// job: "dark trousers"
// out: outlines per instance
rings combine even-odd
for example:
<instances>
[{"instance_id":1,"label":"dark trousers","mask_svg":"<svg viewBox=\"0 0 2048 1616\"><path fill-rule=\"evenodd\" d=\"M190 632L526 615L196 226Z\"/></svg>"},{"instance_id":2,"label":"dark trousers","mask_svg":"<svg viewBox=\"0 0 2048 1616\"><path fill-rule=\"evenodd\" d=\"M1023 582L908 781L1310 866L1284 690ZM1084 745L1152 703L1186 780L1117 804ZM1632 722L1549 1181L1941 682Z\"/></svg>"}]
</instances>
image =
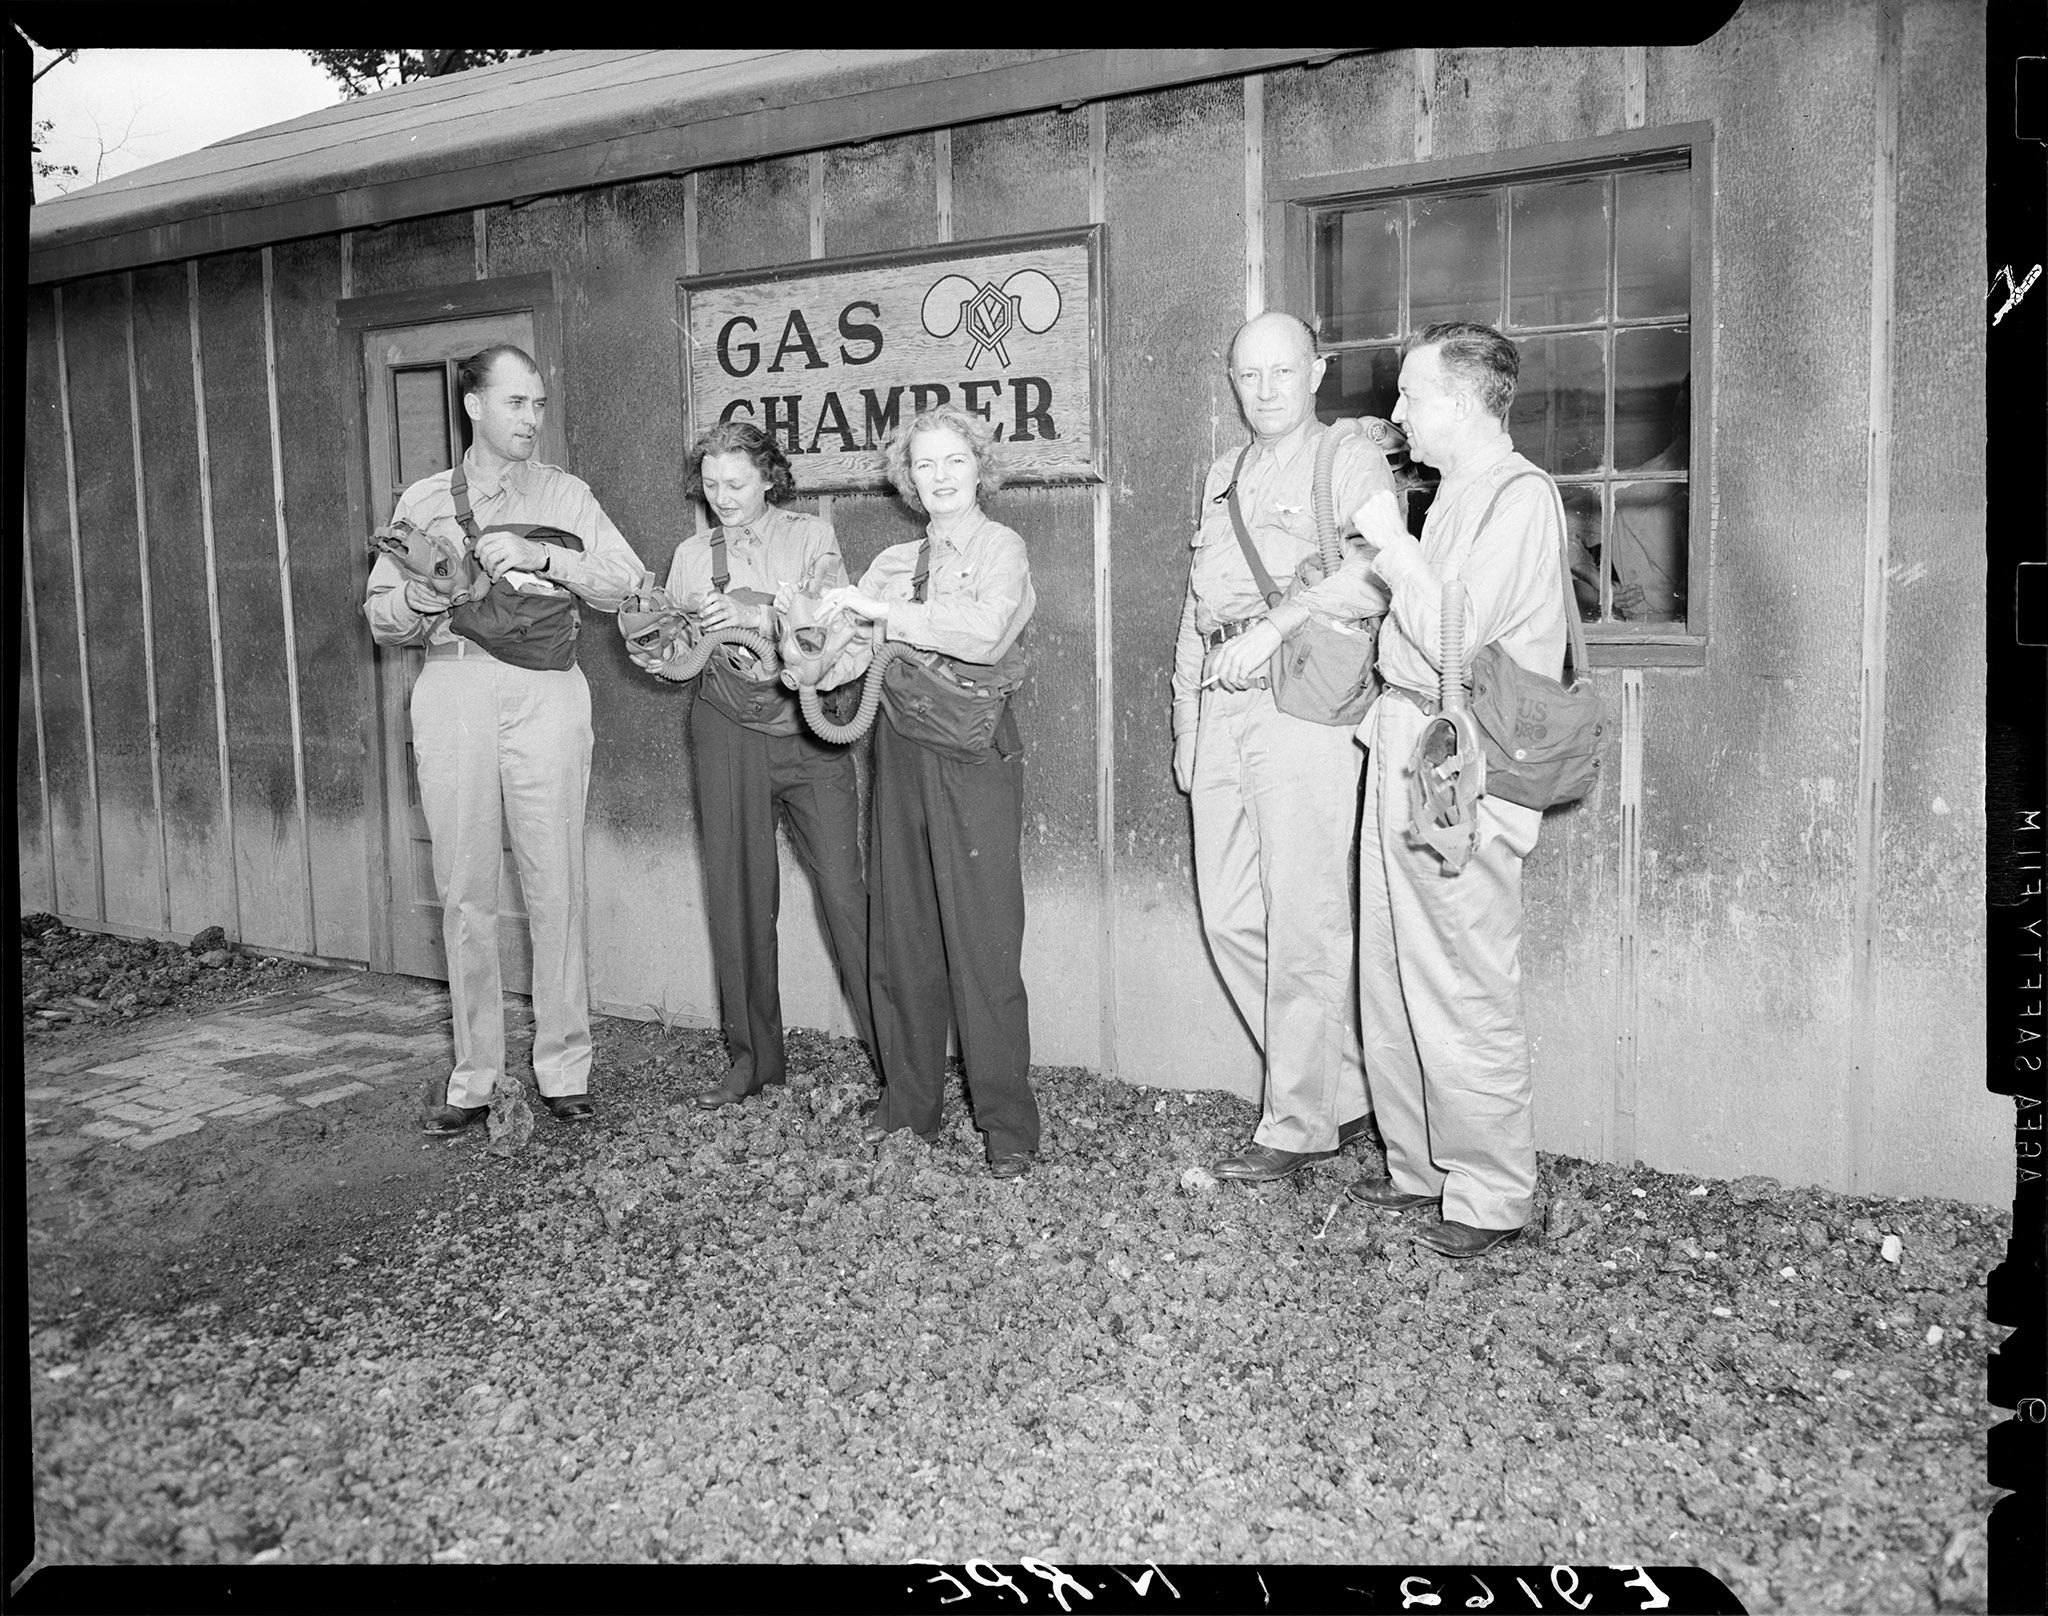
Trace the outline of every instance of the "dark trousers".
<instances>
[{"instance_id":1,"label":"dark trousers","mask_svg":"<svg viewBox=\"0 0 2048 1616\"><path fill-rule=\"evenodd\" d=\"M731 1062L724 1086L747 1093L787 1080L779 991L777 929L781 883L776 838L777 808L787 815L790 840L813 880L839 977L864 1044L875 1044L868 997L867 900L858 846L858 817L854 762L848 751L805 735L773 736L742 726L701 698L694 703L693 743L706 901L725 1037Z\"/></svg>"},{"instance_id":2,"label":"dark trousers","mask_svg":"<svg viewBox=\"0 0 2048 1616\"><path fill-rule=\"evenodd\" d=\"M981 763L966 764L943 757L897 732L885 709L874 726L874 781L869 854L871 984L877 1044L886 1087L875 1121L928 1136L940 1126L949 1020L957 1026L976 1124L986 1134L989 1156L1038 1150L1041 1120L1029 1082L1028 1006L1020 968L1025 909L1021 876L1022 760L1012 741L1007 758L992 748ZM999 735L1015 736L1007 718Z\"/></svg>"}]
</instances>

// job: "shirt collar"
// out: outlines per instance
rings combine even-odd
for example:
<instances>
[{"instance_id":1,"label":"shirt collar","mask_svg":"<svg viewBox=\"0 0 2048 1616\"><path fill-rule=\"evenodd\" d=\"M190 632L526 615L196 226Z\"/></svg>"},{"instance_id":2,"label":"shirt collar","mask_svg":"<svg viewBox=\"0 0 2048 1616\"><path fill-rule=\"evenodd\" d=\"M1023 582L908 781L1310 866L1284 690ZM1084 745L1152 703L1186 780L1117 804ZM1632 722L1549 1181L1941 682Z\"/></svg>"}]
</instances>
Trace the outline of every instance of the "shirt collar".
<instances>
[{"instance_id":1,"label":"shirt collar","mask_svg":"<svg viewBox=\"0 0 2048 1616\"><path fill-rule=\"evenodd\" d=\"M525 493L532 463L526 461L511 462L494 472L483 469L479 464L473 444L463 455L462 463L468 485L477 495L490 496L502 491Z\"/></svg>"},{"instance_id":2,"label":"shirt collar","mask_svg":"<svg viewBox=\"0 0 2048 1616\"><path fill-rule=\"evenodd\" d=\"M987 515L977 509L976 521L950 537L941 534L933 523L927 522L927 536L935 549L943 547L957 553L964 553L966 546L989 522Z\"/></svg>"},{"instance_id":3,"label":"shirt collar","mask_svg":"<svg viewBox=\"0 0 2048 1616\"><path fill-rule=\"evenodd\" d=\"M728 542L744 542L759 543L764 542L778 519L790 513L779 507L769 505L755 522L742 526L726 526L725 531Z\"/></svg>"},{"instance_id":4,"label":"shirt collar","mask_svg":"<svg viewBox=\"0 0 2048 1616\"><path fill-rule=\"evenodd\" d=\"M1444 479L1441 493L1455 493L1470 485L1493 470L1515 452L1511 437L1503 432L1497 439L1480 451L1471 461L1460 467L1455 475Z\"/></svg>"}]
</instances>

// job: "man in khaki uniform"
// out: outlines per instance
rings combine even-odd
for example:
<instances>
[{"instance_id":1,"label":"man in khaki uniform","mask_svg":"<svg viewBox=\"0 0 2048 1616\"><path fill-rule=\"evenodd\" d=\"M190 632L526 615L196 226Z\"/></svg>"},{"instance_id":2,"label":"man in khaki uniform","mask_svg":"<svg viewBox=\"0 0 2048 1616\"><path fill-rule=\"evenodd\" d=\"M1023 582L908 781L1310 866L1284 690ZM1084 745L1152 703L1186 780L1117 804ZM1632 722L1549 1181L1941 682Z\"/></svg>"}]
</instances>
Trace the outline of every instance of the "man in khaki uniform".
<instances>
[{"instance_id":1,"label":"man in khaki uniform","mask_svg":"<svg viewBox=\"0 0 2048 1616\"><path fill-rule=\"evenodd\" d=\"M1411 455L1443 472L1419 542L1409 534L1392 497L1375 495L1355 512L1362 546L1334 576L1300 596L1303 604L1342 612L1390 597L1377 661L1386 689L1359 729L1370 752L1359 838L1359 1000L1366 1061L1391 1179L1354 1183L1353 1199L1392 1212L1441 1202L1441 1221L1421 1230L1417 1240L1451 1257L1475 1257L1517 1234L1531 1215L1535 1179L1530 1060L1520 992L1521 870L1540 828L1541 813L1489 794L1479 799L1479 846L1460 872L1450 875L1434 852L1410 840L1409 764L1438 697L1443 593L1447 579L1460 580L1468 599L1463 632L1468 654L1494 641L1522 668L1559 678L1567 635L1557 507L1546 478L1514 448L1505 423L1518 374L1518 350L1490 326L1445 322L1414 337L1402 366L1394 421L1408 433Z\"/></svg>"},{"instance_id":2,"label":"man in khaki uniform","mask_svg":"<svg viewBox=\"0 0 2048 1616\"><path fill-rule=\"evenodd\" d=\"M582 670L517 667L450 629L448 602L380 555L370 575L364 612L379 643L425 646L428 658L411 695L410 713L420 796L430 832L454 1015L455 1062L444 1104L428 1107L420 1125L429 1134L455 1133L484 1116L504 1069L504 1027L497 929L501 848L508 827L532 936L535 1080L551 1113L563 1122L588 1119L591 1048L586 957L583 830L592 743L589 690ZM476 531L475 558L493 578L518 573L527 587L566 591L601 611L614 612L642 575L640 562L580 479L532 459L545 402L545 383L530 355L508 344L476 354L458 369L458 387L475 436L459 467L427 477L405 490L394 515L420 528L456 522L465 508ZM555 527L582 540L581 553L504 530L524 523Z\"/></svg>"},{"instance_id":3,"label":"man in khaki uniform","mask_svg":"<svg viewBox=\"0 0 2048 1616\"><path fill-rule=\"evenodd\" d=\"M1269 609L1236 531L1227 496L1233 485L1250 540L1270 578L1283 585L1317 549L1311 498L1316 448L1324 431L1313 406L1325 368L1307 326L1290 314L1268 312L1242 326L1231 345L1231 378L1254 441L1217 459L1209 472L1176 650L1173 683L1174 776L1192 800L1197 888L1206 936L1224 985L1265 1058L1262 1116L1249 1147L1214 1166L1219 1177L1256 1182L1282 1178L1360 1134L1371 1116L1352 1011L1354 932L1348 865L1362 759L1349 726L1312 723L1279 710L1262 674L1279 638L1260 625ZM1333 471L1337 510L1350 511L1393 481L1381 451L1359 436L1341 447ZM1258 655L1244 655L1232 641L1264 647Z\"/></svg>"}]
</instances>

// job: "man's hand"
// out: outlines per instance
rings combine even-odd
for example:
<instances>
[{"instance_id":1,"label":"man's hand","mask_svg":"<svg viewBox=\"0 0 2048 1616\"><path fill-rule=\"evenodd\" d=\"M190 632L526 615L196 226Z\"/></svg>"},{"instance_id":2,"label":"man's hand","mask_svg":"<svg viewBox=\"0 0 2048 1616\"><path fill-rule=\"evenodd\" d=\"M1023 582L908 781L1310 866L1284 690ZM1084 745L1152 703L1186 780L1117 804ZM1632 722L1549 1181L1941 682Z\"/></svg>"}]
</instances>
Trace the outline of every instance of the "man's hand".
<instances>
[{"instance_id":1,"label":"man's hand","mask_svg":"<svg viewBox=\"0 0 2048 1616\"><path fill-rule=\"evenodd\" d=\"M1202 682L1204 686L1214 685L1227 690L1243 690L1259 677L1281 643L1281 635L1269 622L1261 621L1210 653Z\"/></svg>"},{"instance_id":2,"label":"man's hand","mask_svg":"<svg viewBox=\"0 0 2048 1616\"><path fill-rule=\"evenodd\" d=\"M633 651L629 652L629 660L642 669L652 674L660 674L674 658L676 650L681 647L675 647L666 657L649 652Z\"/></svg>"},{"instance_id":3,"label":"man's hand","mask_svg":"<svg viewBox=\"0 0 2048 1616\"><path fill-rule=\"evenodd\" d=\"M403 597L407 606L422 617L436 616L450 609L450 600L425 584L415 579L408 579L403 585Z\"/></svg>"},{"instance_id":4,"label":"man's hand","mask_svg":"<svg viewBox=\"0 0 2048 1616\"><path fill-rule=\"evenodd\" d=\"M765 633L773 633L772 608L746 604L714 590L706 595L697 615L705 631L714 631L734 627Z\"/></svg>"},{"instance_id":5,"label":"man's hand","mask_svg":"<svg viewBox=\"0 0 2048 1616\"><path fill-rule=\"evenodd\" d=\"M475 553L478 562L495 580L508 570L540 571L548 561L549 546L502 530L495 530L482 535L477 543Z\"/></svg>"},{"instance_id":6,"label":"man's hand","mask_svg":"<svg viewBox=\"0 0 2048 1616\"><path fill-rule=\"evenodd\" d=\"M1177 787L1183 794L1191 792L1195 759L1196 733L1191 729L1174 738L1173 764L1174 776Z\"/></svg>"},{"instance_id":7,"label":"man's hand","mask_svg":"<svg viewBox=\"0 0 2048 1616\"><path fill-rule=\"evenodd\" d=\"M863 594L858 588L848 585L828 589L822 598L825 607L845 609L860 617L879 623L885 623L890 616L891 602Z\"/></svg>"},{"instance_id":8,"label":"man's hand","mask_svg":"<svg viewBox=\"0 0 2048 1616\"><path fill-rule=\"evenodd\" d=\"M1371 495L1352 516L1361 544L1369 553L1375 553L1389 544L1412 540L1393 492L1383 489Z\"/></svg>"}]
</instances>

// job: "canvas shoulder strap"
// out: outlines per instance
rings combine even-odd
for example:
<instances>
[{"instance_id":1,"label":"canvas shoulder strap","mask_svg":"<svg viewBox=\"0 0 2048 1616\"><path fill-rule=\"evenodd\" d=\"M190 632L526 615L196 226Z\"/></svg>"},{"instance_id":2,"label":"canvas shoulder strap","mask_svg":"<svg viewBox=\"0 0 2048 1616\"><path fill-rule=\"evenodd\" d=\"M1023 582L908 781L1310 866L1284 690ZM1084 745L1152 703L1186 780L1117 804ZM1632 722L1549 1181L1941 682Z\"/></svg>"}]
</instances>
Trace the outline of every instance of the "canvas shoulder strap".
<instances>
[{"instance_id":1,"label":"canvas shoulder strap","mask_svg":"<svg viewBox=\"0 0 2048 1616\"><path fill-rule=\"evenodd\" d=\"M1238 494L1238 482L1252 446L1248 444L1240 454L1225 495L1236 537L1257 585L1269 608L1278 605L1283 595L1264 565L1251 539L1244 519Z\"/></svg>"},{"instance_id":2,"label":"canvas shoulder strap","mask_svg":"<svg viewBox=\"0 0 2048 1616\"><path fill-rule=\"evenodd\" d=\"M454 504L456 519L473 545L481 536L469 500L465 465L459 459L452 469L449 491Z\"/></svg>"},{"instance_id":3,"label":"canvas shoulder strap","mask_svg":"<svg viewBox=\"0 0 2048 1616\"><path fill-rule=\"evenodd\" d=\"M1505 492L1517 482L1533 478L1541 480L1550 492L1559 532L1559 559L1564 597L1570 671L1573 678L1584 671L1586 664L1583 634L1576 602L1571 586L1568 546L1568 526L1560 495L1553 479L1538 468L1507 477L1497 488L1484 513L1474 536L1485 529Z\"/></svg>"},{"instance_id":4,"label":"canvas shoulder strap","mask_svg":"<svg viewBox=\"0 0 2048 1616\"><path fill-rule=\"evenodd\" d=\"M713 528L710 537L714 590L720 594L727 593L730 580L726 542L722 525Z\"/></svg>"},{"instance_id":5,"label":"canvas shoulder strap","mask_svg":"<svg viewBox=\"0 0 2048 1616\"><path fill-rule=\"evenodd\" d=\"M928 535L921 541L915 565L912 600L917 603L923 603L926 599L930 569L930 540Z\"/></svg>"}]
</instances>

